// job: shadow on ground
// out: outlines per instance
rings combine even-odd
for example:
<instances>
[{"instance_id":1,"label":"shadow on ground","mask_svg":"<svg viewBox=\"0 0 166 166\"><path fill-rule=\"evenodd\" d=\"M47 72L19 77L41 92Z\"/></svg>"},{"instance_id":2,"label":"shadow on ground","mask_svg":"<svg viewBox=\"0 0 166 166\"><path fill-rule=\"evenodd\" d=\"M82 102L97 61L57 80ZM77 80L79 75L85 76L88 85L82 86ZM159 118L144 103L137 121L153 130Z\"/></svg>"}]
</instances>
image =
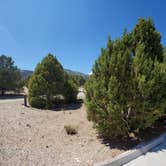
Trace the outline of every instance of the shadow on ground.
<instances>
[{"instance_id":1,"label":"shadow on ground","mask_svg":"<svg viewBox=\"0 0 166 166\"><path fill-rule=\"evenodd\" d=\"M134 136L128 137L121 138L123 137L115 138L108 138L101 135L98 135L98 137L101 141L101 142L107 146L109 146L112 150L112 148L116 148L120 150L128 150L133 148L137 148L136 146L141 143L150 141L161 135L162 133L166 132L166 120L158 120L154 126L155 127L151 127L143 131L141 131L138 133L134 133Z\"/></svg>"},{"instance_id":2,"label":"shadow on ground","mask_svg":"<svg viewBox=\"0 0 166 166\"><path fill-rule=\"evenodd\" d=\"M11 99L19 99L25 97L23 95L17 94L7 94L3 95L0 95L0 100Z\"/></svg>"},{"instance_id":3,"label":"shadow on ground","mask_svg":"<svg viewBox=\"0 0 166 166\"><path fill-rule=\"evenodd\" d=\"M79 102L75 103L67 104L63 104L55 105L57 106L50 110L53 111L70 111L68 110L72 111L76 110L80 108L81 108L82 104L82 102Z\"/></svg>"}]
</instances>

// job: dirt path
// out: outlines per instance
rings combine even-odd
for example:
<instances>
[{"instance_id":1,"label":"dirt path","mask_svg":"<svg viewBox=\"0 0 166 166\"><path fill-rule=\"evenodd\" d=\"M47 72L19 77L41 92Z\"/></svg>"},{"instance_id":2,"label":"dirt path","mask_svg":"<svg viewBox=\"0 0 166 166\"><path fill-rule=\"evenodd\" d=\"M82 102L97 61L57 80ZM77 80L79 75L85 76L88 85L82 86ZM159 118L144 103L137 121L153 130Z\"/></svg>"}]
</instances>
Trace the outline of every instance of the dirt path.
<instances>
[{"instance_id":1,"label":"dirt path","mask_svg":"<svg viewBox=\"0 0 166 166\"><path fill-rule=\"evenodd\" d=\"M101 143L101 140L99 140L91 122L87 121L86 116L84 105L79 107L75 107L71 106L66 110L56 111L42 110L29 108L25 108L22 104L22 100L18 102L10 102L0 103L0 165L7 166L15 165L16 166L44 166L42 165L49 166L55 165L58 166L79 166L77 165L84 166L91 165L96 162L105 160L115 156L124 150L112 149L106 145ZM78 134L71 136L67 135L64 129L64 125L70 125L70 124L78 127Z\"/></svg>"},{"instance_id":2,"label":"dirt path","mask_svg":"<svg viewBox=\"0 0 166 166\"><path fill-rule=\"evenodd\" d=\"M18 98L16 99L0 99L0 104L3 103L17 102L21 102L22 101L23 103L23 98Z\"/></svg>"}]
</instances>

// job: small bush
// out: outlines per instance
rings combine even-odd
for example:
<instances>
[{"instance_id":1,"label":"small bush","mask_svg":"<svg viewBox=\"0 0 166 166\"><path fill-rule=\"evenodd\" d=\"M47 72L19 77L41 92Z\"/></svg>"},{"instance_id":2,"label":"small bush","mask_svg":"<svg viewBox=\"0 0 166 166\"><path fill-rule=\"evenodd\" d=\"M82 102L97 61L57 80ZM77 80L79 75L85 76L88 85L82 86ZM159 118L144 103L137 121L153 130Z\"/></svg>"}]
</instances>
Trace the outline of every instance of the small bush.
<instances>
[{"instance_id":1,"label":"small bush","mask_svg":"<svg viewBox=\"0 0 166 166\"><path fill-rule=\"evenodd\" d=\"M65 125L64 128L67 134L70 135L74 135L78 133L77 128L77 127L70 125Z\"/></svg>"},{"instance_id":2,"label":"small bush","mask_svg":"<svg viewBox=\"0 0 166 166\"><path fill-rule=\"evenodd\" d=\"M39 97L33 97L29 98L29 104L33 107L38 108L42 108L40 109L45 108L46 102L45 100Z\"/></svg>"}]
</instances>

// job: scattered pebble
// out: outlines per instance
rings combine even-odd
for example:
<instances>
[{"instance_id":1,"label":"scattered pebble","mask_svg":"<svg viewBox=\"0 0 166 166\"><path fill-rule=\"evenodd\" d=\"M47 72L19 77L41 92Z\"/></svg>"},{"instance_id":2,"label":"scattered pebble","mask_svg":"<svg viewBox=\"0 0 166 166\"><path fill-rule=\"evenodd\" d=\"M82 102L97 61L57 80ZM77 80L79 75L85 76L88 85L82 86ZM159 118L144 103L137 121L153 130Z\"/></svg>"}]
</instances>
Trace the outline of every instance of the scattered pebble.
<instances>
[{"instance_id":1,"label":"scattered pebble","mask_svg":"<svg viewBox=\"0 0 166 166\"><path fill-rule=\"evenodd\" d=\"M30 124L26 124L27 127L31 128L31 125Z\"/></svg>"},{"instance_id":2,"label":"scattered pebble","mask_svg":"<svg viewBox=\"0 0 166 166\"><path fill-rule=\"evenodd\" d=\"M78 162L82 162L78 159L80 158L76 158L74 159Z\"/></svg>"}]
</instances>

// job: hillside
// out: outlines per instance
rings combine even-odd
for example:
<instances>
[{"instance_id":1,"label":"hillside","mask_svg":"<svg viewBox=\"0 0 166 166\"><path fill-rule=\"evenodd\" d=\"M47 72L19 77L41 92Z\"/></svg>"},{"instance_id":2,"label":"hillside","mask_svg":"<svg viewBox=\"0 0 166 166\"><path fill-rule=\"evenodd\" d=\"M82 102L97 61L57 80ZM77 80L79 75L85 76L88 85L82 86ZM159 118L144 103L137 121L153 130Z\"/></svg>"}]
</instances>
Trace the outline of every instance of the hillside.
<instances>
[{"instance_id":1,"label":"hillside","mask_svg":"<svg viewBox=\"0 0 166 166\"><path fill-rule=\"evenodd\" d=\"M88 75L80 72L74 71L67 69L64 70L69 74L74 75L79 75L84 77L85 78L89 77L88 76ZM29 78L27 77L29 76L34 72L30 70L21 70L21 74L23 79Z\"/></svg>"}]
</instances>

